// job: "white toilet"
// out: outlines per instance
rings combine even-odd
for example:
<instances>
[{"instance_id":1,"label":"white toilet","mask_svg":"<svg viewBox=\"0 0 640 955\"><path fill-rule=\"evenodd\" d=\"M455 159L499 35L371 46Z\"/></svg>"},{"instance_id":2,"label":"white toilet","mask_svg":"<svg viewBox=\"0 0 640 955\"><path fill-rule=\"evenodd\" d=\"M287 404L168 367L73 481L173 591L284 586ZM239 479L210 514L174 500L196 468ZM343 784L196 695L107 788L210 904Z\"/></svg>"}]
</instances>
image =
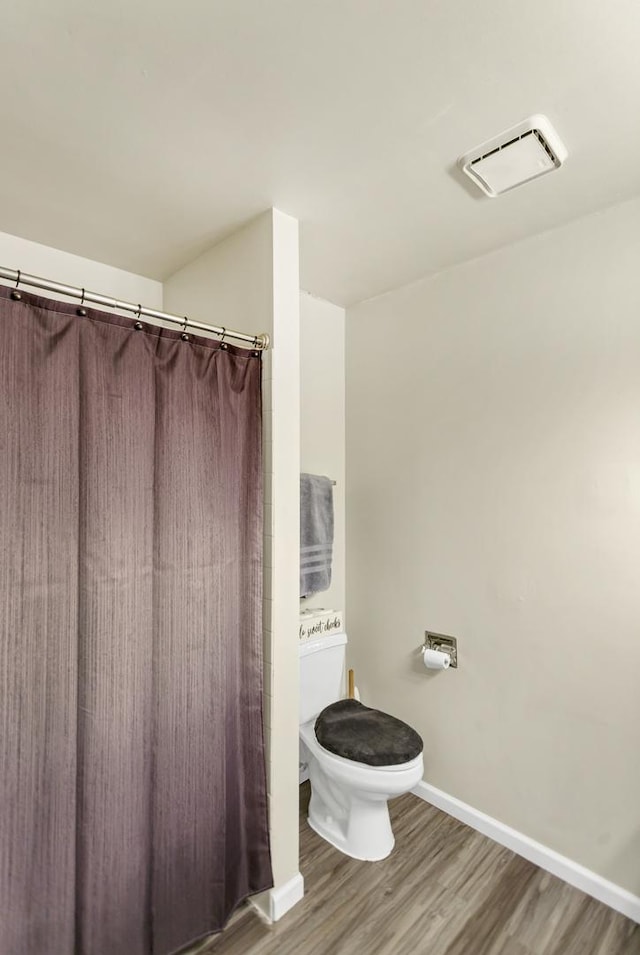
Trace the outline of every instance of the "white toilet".
<instances>
[{"instance_id":1,"label":"white toilet","mask_svg":"<svg viewBox=\"0 0 640 955\"><path fill-rule=\"evenodd\" d=\"M347 638L345 633L320 638L300 644L300 722L301 762L308 765L311 788L308 822L318 834L344 853L356 859L378 861L388 856L394 845L387 801L411 790L423 776L422 741L415 731L399 720L351 701L337 702L345 698L345 663ZM339 755L340 751L354 752L367 761L359 761ZM319 734L325 745L321 745L316 734L316 720ZM359 741L364 735L367 742L361 746ZM349 742L350 733L355 741L352 747ZM359 733L359 726L365 727L364 733ZM406 752L411 752L412 758L406 759Z\"/></svg>"}]
</instances>

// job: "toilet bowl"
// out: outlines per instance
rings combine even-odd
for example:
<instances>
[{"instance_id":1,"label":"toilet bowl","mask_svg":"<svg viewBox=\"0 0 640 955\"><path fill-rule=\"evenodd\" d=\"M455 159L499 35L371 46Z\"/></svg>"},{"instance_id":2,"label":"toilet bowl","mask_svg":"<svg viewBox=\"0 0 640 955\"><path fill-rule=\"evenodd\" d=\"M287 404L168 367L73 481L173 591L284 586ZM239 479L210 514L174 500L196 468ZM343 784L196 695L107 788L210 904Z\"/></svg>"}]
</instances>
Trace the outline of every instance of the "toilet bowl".
<instances>
[{"instance_id":1,"label":"toilet bowl","mask_svg":"<svg viewBox=\"0 0 640 955\"><path fill-rule=\"evenodd\" d=\"M346 634L339 634L302 644L300 648L300 673L301 677L300 720L301 764L307 764L311 788L308 821L316 833L345 854L360 860L378 861L387 857L395 845L389 817L388 800L410 791L423 777L422 741L407 724L352 701L343 703L345 679ZM352 742L349 719L362 720L374 724L374 731L369 730L364 746L356 731ZM412 758L402 760L403 747L397 748L393 737L395 732L412 737ZM375 730L376 721L381 725L380 744ZM393 754L389 764L383 764L387 753ZM328 729L321 721L328 714ZM352 752L361 758L347 758ZM319 727L323 744L318 740ZM344 753L332 752L328 746Z\"/></svg>"},{"instance_id":2,"label":"toilet bowl","mask_svg":"<svg viewBox=\"0 0 640 955\"><path fill-rule=\"evenodd\" d=\"M335 755L318 744L313 720L300 727L300 738L306 750L311 788L308 823L321 837L346 854L359 860L378 861L387 857L393 849L395 842L390 822L388 800L408 792L423 778L423 753L408 762L387 766L371 766Z\"/></svg>"}]
</instances>

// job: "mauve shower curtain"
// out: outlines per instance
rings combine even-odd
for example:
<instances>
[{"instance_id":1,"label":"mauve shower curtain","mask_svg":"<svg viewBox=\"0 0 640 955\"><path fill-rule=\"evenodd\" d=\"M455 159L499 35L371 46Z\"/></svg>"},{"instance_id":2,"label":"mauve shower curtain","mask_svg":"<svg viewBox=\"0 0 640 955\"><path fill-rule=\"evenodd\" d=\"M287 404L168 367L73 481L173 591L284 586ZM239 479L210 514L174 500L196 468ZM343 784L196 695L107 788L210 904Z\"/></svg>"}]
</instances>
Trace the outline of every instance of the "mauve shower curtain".
<instances>
[{"instance_id":1,"label":"mauve shower curtain","mask_svg":"<svg viewBox=\"0 0 640 955\"><path fill-rule=\"evenodd\" d=\"M166 955L219 928L242 898L272 885L268 841L262 720L260 354L162 329L92 310L78 318L78 308L21 292L20 302L4 287L0 291L0 927L0 955Z\"/></svg>"}]
</instances>

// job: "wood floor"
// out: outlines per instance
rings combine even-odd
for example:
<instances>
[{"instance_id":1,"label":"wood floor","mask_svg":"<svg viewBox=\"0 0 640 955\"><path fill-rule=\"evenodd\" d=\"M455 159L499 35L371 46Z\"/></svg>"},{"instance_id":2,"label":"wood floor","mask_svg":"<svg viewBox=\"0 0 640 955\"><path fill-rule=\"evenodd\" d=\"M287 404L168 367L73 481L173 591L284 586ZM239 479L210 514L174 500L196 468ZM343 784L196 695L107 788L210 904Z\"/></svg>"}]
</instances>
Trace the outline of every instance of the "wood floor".
<instances>
[{"instance_id":1,"label":"wood floor","mask_svg":"<svg viewBox=\"0 0 640 955\"><path fill-rule=\"evenodd\" d=\"M301 868L305 881L305 898L274 926L268 926L249 906L238 911L225 931L198 951L198 955L640 955L640 927L410 794L391 802L392 823L396 839L395 851L381 863L362 863L346 857L319 838L306 824L306 805L309 797L308 784L301 788Z\"/></svg>"}]
</instances>

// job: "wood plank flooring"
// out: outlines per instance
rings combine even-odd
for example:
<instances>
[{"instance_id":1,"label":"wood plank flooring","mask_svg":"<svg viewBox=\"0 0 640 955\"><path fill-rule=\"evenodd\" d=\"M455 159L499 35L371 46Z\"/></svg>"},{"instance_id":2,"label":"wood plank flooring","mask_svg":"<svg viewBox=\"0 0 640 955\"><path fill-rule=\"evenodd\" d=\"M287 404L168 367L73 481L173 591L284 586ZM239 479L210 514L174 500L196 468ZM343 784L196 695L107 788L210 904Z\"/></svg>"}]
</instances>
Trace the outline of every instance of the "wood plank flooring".
<instances>
[{"instance_id":1,"label":"wood plank flooring","mask_svg":"<svg viewBox=\"0 0 640 955\"><path fill-rule=\"evenodd\" d=\"M319 838L306 824L307 784L301 788L301 868L305 881L305 898L280 921L270 927L249 907L241 908L225 931L196 952L200 955L640 955L640 927L634 923L410 794L399 798L390 807L397 847L388 859L378 863L363 863L346 857Z\"/></svg>"}]
</instances>

